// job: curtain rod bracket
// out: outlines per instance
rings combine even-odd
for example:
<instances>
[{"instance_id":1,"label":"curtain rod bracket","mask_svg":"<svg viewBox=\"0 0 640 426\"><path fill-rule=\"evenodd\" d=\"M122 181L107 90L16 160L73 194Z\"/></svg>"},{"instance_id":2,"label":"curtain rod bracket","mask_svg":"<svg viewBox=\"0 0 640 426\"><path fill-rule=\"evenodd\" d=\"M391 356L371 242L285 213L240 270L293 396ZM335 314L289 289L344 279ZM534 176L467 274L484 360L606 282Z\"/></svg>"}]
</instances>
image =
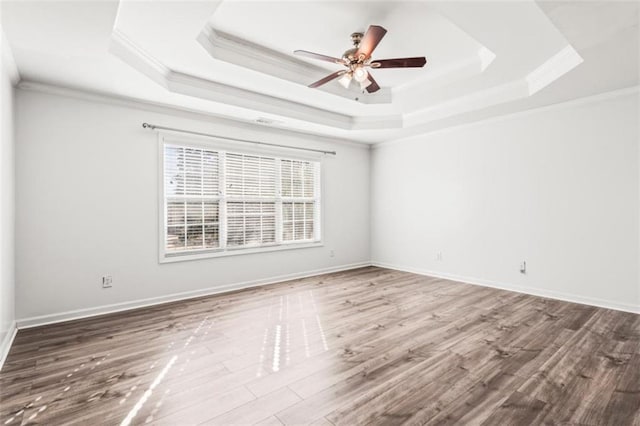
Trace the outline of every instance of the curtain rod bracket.
<instances>
[{"instance_id":1,"label":"curtain rod bracket","mask_svg":"<svg viewBox=\"0 0 640 426\"><path fill-rule=\"evenodd\" d=\"M144 122L143 121L142 127L146 129L157 130L165 130L207 137L224 139L237 142L254 144L255 145L262 145L275 147L289 149L307 151L331 155L337 155L336 151L328 151L316 149L283 145L235 138L221 136L205 133L156 125Z\"/></svg>"}]
</instances>

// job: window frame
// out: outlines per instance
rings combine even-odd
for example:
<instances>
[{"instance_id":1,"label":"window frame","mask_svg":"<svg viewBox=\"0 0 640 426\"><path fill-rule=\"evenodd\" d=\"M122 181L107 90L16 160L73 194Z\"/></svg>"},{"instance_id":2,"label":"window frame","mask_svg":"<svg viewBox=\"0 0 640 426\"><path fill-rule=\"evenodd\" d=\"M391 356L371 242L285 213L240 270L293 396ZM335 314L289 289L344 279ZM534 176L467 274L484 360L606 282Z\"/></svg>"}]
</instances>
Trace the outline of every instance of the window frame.
<instances>
[{"instance_id":1,"label":"window frame","mask_svg":"<svg viewBox=\"0 0 640 426\"><path fill-rule=\"evenodd\" d=\"M184 135L163 131L158 133L158 195L159 263L166 263L220 257L318 247L323 247L323 220L324 164L322 155L310 152L292 153L290 149L257 145L253 146L244 146L219 138ZM173 145L218 151L220 164L219 171L220 193L217 199L219 206L219 237L220 247L180 251L172 251L166 249L167 225L164 168L164 145ZM226 194L224 170L226 152L255 156L275 157L276 161L276 187L278 192L276 196L276 239L274 243L256 246L227 247L223 242L227 225L226 207L228 202L242 201L235 197L230 197ZM304 161L317 162L316 186L314 220L314 239L301 241L300 240L282 241L282 204L289 201L291 197L283 197L281 191L281 160ZM295 202L305 202L299 198Z\"/></svg>"}]
</instances>

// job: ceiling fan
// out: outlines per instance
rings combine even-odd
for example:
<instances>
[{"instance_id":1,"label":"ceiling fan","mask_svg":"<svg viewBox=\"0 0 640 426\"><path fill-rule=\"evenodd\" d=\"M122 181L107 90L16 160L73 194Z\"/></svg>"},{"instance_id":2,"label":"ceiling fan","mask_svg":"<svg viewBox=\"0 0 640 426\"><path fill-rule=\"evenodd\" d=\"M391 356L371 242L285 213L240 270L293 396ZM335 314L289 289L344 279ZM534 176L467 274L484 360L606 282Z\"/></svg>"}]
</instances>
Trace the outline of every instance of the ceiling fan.
<instances>
[{"instance_id":1,"label":"ceiling fan","mask_svg":"<svg viewBox=\"0 0 640 426\"><path fill-rule=\"evenodd\" d=\"M375 25L371 25L365 34L358 32L351 34L354 47L345 51L340 59L303 50L295 50L294 54L311 58L343 65L347 69L337 71L309 85L310 88L316 88L340 77L338 81L343 87L348 88L352 80L356 80L360 85L360 89L372 93L381 89L367 68L399 68L412 67L416 68L423 67L426 63L426 57L417 57L379 60L371 60L371 55L373 51L387 32L385 28Z\"/></svg>"}]
</instances>

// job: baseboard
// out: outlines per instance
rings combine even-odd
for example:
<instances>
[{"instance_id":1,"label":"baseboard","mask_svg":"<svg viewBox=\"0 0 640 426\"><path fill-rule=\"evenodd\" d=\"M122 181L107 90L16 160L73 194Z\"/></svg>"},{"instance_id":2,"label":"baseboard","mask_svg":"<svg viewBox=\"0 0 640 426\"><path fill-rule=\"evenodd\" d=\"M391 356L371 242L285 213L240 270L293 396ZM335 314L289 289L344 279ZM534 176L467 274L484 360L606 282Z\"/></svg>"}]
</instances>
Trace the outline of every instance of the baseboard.
<instances>
[{"instance_id":1,"label":"baseboard","mask_svg":"<svg viewBox=\"0 0 640 426\"><path fill-rule=\"evenodd\" d=\"M297 279L370 266L371 262L367 261L296 273L283 275L263 279L248 281L221 286L185 292L121 303L101 306L21 319L17 319L17 329L23 329L74 320L145 307L205 296L218 294L248 288L273 284L288 280Z\"/></svg>"},{"instance_id":2,"label":"baseboard","mask_svg":"<svg viewBox=\"0 0 640 426\"><path fill-rule=\"evenodd\" d=\"M18 330L16 325L16 321L13 321L2 342L0 342L0 371L1 371L5 361L7 357L13 342Z\"/></svg>"},{"instance_id":3,"label":"baseboard","mask_svg":"<svg viewBox=\"0 0 640 426\"><path fill-rule=\"evenodd\" d=\"M553 291L529 287L508 284L487 280L444 273L417 268L376 261L372 261L370 265L374 266L438 278L448 279L453 281L510 291L569 302L588 305L631 313L640 314L640 306L595 298L586 297L573 294Z\"/></svg>"},{"instance_id":4,"label":"baseboard","mask_svg":"<svg viewBox=\"0 0 640 426\"><path fill-rule=\"evenodd\" d=\"M231 284L222 286L179 293L127 302L40 316L18 319L15 325L13 334L10 339L6 338L0 347L0 361L4 361L17 330L107 314L205 296L219 294L242 289L274 284L284 281L303 278L369 266L375 266L471 284L565 301L633 313L640 314L640 307L634 305L558 292L508 284L428 270L406 266L376 261L368 262L361 262L314 270Z\"/></svg>"}]
</instances>

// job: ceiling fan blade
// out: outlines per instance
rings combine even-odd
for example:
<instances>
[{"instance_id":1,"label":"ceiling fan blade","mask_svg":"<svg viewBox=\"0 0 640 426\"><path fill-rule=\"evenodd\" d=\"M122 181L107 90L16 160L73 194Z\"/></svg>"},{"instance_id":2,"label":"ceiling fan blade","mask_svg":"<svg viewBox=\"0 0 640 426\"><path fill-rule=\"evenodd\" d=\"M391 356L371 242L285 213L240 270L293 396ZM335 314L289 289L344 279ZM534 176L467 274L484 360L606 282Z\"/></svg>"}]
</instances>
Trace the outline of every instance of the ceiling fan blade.
<instances>
[{"instance_id":1,"label":"ceiling fan blade","mask_svg":"<svg viewBox=\"0 0 640 426\"><path fill-rule=\"evenodd\" d=\"M343 64L343 60L338 58L332 57L325 55L320 54L303 50L295 50L293 53L297 55L307 57L313 59L325 61L339 64Z\"/></svg>"},{"instance_id":2,"label":"ceiling fan blade","mask_svg":"<svg viewBox=\"0 0 640 426\"><path fill-rule=\"evenodd\" d=\"M375 25L371 25L364 36L361 41L357 52L356 57L363 55L365 59L370 57L373 51L377 46L388 30L380 26Z\"/></svg>"},{"instance_id":3,"label":"ceiling fan blade","mask_svg":"<svg viewBox=\"0 0 640 426\"><path fill-rule=\"evenodd\" d=\"M344 70L339 70L309 85L308 87L312 88L316 88L327 83L328 82L337 78L348 71Z\"/></svg>"},{"instance_id":4,"label":"ceiling fan blade","mask_svg":"<svg viewBox=\"0 0 640 426\"><path fill-rule=\"evenodd\" d=\"M366 89L366 90L368 93L372 93L377 91L381 88L380 87L375 80L371 74L369 72L367 77L371 83Z\"/></svg>"},{"instance_id":5,"label":"ceiling fan blade","mask_svg":"<svg viewBox=\"0 0 640 426\"><path fill-rule=\"evenodd\" d=\"M426 57L412 57L410 58L402 58L392 59L376 60L371 62L370 65L373 68L393 68L416 67L423 67L426 63Z\"/></svg>"}]
</instances>

